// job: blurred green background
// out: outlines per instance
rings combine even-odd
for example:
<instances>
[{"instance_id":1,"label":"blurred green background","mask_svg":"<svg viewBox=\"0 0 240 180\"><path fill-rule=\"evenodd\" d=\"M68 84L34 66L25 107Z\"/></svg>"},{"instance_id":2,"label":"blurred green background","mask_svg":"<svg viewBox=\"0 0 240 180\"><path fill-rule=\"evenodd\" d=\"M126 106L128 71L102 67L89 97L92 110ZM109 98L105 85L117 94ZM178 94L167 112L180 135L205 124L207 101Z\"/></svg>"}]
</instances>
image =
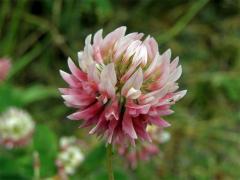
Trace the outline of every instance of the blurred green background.
<instances>
[{"instance_id":1,"label":"blurred green background","mask_svg":"<svg viewBox=\"0 0 240 180\"><path fill-rule=\"evenodd\" d=\"M168 130L171 134L171 140L165 144L160 145L160 155L147 162L140 162L134 171L125 166L124 160L116 155L114 159L114 167L116 179L143 179L198 179L236 180L240 178L240 37L240 0L124 0L120 1L114 0L0 0L0 57L8 57L12 59L13 66L7 81L0 86L0 113L10 106L18 106L29 111L38 124L34 138L34 146L40 153L42 178L53 177L56 173L54 162L58 147L58 139L62 136L75 135L87 143L87 147L84 151L86 158L75 174L69 179L106 179L105 148L95 137L88 137L87 131L78 129L79 123L66 120L66 116L72 111L64 105L56 88L66 86L59 74L59 69L67 70L67 56L72 57L75 61L78 50L83 49L85 37L101 28L104 29L105 34L122 25L126 25L129 32L137 31L152 35L158 40L160 53L171 47L173 57L179 56L183 69L183 75L180 81L180 88L188 90L187 96L174 107L175 114L166 118L172 125ZM33 179L31 147L25 149L7 150L0 148L0 179L4 180Z\"/></svg>"}]
</instances>

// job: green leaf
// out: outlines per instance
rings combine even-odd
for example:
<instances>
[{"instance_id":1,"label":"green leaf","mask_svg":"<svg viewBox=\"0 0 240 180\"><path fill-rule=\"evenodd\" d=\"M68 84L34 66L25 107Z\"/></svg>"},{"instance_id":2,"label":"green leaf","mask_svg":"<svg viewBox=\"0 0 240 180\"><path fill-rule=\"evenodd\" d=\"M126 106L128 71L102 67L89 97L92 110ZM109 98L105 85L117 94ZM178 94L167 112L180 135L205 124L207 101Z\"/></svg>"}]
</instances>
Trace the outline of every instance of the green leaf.
<instances>
[{"instance_id":1,"label":"green leaf","mask_svg":"<svg viewBox=\"0 0 240 180\"><path fill-rule=\"evenodd\" d=\"M35 131L34 136L34 150L38 152L39 153L40 161L40 173L41 177L48 177L53 175L56 173L56 169L55 162L58 150L58 146L57 139L56 135L46 126L42 125L38 125Z\"/></svg>"},{"instance_id":2,"label":"green leaf","mask_svg":"<svg viewBox=\"0 0 240 180\"><path fill-rule=\"evenodd\" d=\"M13 106L21 106L21 99L18 97L21 97L15 90L11 85L5 84L1 86L0 87L0 112L2 112L8 108L8 107Z\"/></svg>"},{"instance_id":3,"label":"green leaf","mask_svg":"<svg viewBox=\"0 0 240 180\"><path fill-rule=\"evenodd\" d=\"M45 87L41 85L36 85L22 91L24 91L24 96L21 97L21 102L25 105L26 105L30 103L44 99L51 97L58 97L59 94L58 93L57 88L51 87Z\"/></svg>"},{"instance_id":4,"label":"green leaf","mask_svg":"<svg viewBox=\"0 0 240 180\"><path fill-rule=\"evenodd\" d=\"M100 145L92 150L87 156L82 164L80 168L80 172L81 171L85 173L88 174L95 169L100 167L102 162L105 158L106 154L106 148L104 144L100 144Z\"/></svg>"},{"instance_id":5,"label":"green leaf","mask_svg":"<svg viewBox=\"0 0 240 180\"><path fill-rule=\"evenodd\" d=\"M39 56L43 49L44 48L40 45L36 45L33 49L22 57L15 63L10 72L8 78L10 79L14 77L14 75L15 75L22 70L38 56Z\"/></svg>"},{"instance_id":6,"label":"green leaf","mask_svg":"<svg viewBox=\"0 0 240 180\"><path fill-rule=\"evenodd\" d=\"M6 150L0 151L1 154L0 159L0 179L16 179L12 177L17 177L17 179L30 179L33 175L33 168L32 161L33 163L32 154L27 152L26 149L13 149L10 151L11 150Z\"/></svg>"}]
</instances>

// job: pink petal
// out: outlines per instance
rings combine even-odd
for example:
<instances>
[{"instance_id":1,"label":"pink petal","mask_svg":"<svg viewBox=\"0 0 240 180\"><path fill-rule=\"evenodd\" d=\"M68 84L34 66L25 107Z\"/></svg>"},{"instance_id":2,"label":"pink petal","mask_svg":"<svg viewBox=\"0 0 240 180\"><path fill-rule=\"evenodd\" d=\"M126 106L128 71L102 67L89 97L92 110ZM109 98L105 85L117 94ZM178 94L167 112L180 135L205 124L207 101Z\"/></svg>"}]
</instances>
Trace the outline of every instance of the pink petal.
<instances>
[{"instance_id":1,"label":"pink petal","mask_svg":"<svg viewBox=\"0 0 240 180\"><path fill-rule=\"evenodd\" d=\"M77 106L85 106L89 105L95 101L97 99L94 97L90 96L86 94L81 94L83 95L62 95L63 99L69 103L70 103Z\"/></svg>"},{"instance_id":2,"label":"pink petal","mask_svg":"<svg viewBox=\"0 0 240 180\"><path fill-rule=\"evenodd\" d=\"M106 128L107 130L107 126L108 122L105 117L104 114L105 113L104 110L101 114L95 127L90 130L89 134L100 133L105 131Z\"/></svg>"},{"instance_id":3,"label":"pink petal","mask_svg":"<svg viewBox=\"0 0 240 180\"><path fill-rule=\"evenodd\" d=\"M126 32L126 28L127 27L123 26L118 28L117 29L110 33L105 37L103 41L102 48L105 52L106 49L107 51L109 47L113 46L114 43L119 39L124 36L125 32Z\"/></svg>"},{"instance_id":4,"label":"pink petal","mask_svg":"<svg viewBox=\"0 0 240 180\"><path fill-rule=\"evenodd\" d=\"M79 111L68 116L69 119L74 120L80 120L82 119L87 120L94 117L102 108L102 103L98 102L96 102L96 103L92 105L86 109L85 109L81 111Z\"/></svg>"},{"instance_id":5,"label":"pink petal","mask_svg":"<svg viewBox=\"0 0 240 180\"><path fill-rule=\"evenodd\" d=\"M133 120L136 133L137 133L138 137L142 138L144 140L151 142L151 137L149 135L146 130L146 125L142 124L144 123L140 121L143 121L139 118L134 118L134 120Z\"/></svg>"},{"instance_id":6,"label":"pink petal","mask_svg":"<svg viewBox=\"0 0 240 180\"><path fill-rule=\"evenodd\" d=\"M86 81L87 80L86 76L87 77L85 73L84 73L78 68L76 66L73 62L71 58L68 58L68 64L69 68L72 73L78 80L82 81Z\"/></svg>"},{"instance_id":7,"label":"pink petal","mask_svg":"<svg viewBox=\"0 0 240 180\"><path fill-rule=\"evenodd\" d=\"M129 114L133 115L146 114L148 113L151 106L150 104L140 105L134 103L130 101L128 102L127 102L126 106L129 110Z\"/></svg>"},{"instance_id":8,"label":"pink petal","mask_svg":"<svg viewBox=\"0 0 240 180\"><path fill-rule=\"evenodd\" d=\"M122 127L123 131L127 134L133 139L137 139L137 135L134 128L133 124L132 119L127 110L126 110L124 114L124 115L122 123Z\"/></svg>"},{"instance_id":9,"label":"pink petal","mask_svg":"<svg viewBox=\"0 0 240 180\"><path fill-rule=\"evenodd\" d=\"M143 44L147 47L148 56L150 60L152 60L158 51L158 45L155 39L149 36L144 40Z\"/></svg>"},{"instance_id":10,"label":"pink petal","mask_svg":"<svg viewBox=\"0 0 240 180\"><path fill-rule=\"evenodd\" d=\"M119 108L118 101L116 100L111 104L106 107L106 109L105 116L107 120L114 120L112 119L118 120L119 118Z\"/></svg>"},{"instance_id":11,"label":"pink petal","mask_svg":"<svg viewBox=\"0 0 240 180\"><path fill-rule=\"evenodd\" d=\"M148 119L151 123L160 127L167 127L171 126L168 122L161 118L157 116L158 117L148 117Z\"/></svg>"},{"instance_id":12,"label":"pink petal","mask_svg":"<svg viewBox=\"0 0 240 180\"><path fill-rule=\"evenodd\" d=\"M111 144L113 137L114 131L117 126L119 122L119 121L113 119L113 120L110 121L108 127L108 143Z\"/></svg>"},{"instance_id":13,"label":"pink petal","mask_svg":"<svg viewBox=\"0 0 240 180\"><path fill-rule=\"evenodd\" d=\"M67 73L61 70L60 69L60 74L64 80L66 82L72 87L81 87L81 84L74 76Z\"/></svg>"}]
</instances>

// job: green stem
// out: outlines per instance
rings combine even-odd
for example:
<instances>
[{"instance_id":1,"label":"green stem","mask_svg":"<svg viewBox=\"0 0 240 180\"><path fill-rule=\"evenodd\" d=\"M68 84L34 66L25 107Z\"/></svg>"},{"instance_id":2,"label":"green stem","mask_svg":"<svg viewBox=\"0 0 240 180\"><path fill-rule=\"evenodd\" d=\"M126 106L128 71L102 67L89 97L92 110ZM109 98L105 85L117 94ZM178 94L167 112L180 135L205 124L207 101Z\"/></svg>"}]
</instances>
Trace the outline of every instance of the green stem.
<instances>
[{"instance_id":1,"label":"green stem","mask_svg":"<svg viewBox=\"0 0 240 180\"><path fill-rule=\"evenodd\" d=\"M112 164L112 145L109 144L107 147L107 164L108 174L109 180L114 180L114 176Z\"/></svg>"},{"instance_id":2,"label":"green stem","mask_svg":"<svg viewBox=\"0 0 240 180\"><path fill-rule=\"evenodd\" d=\"M210 0L197 0L199 1L195 1L186 14L180 18L178 22L170 29L169 29L167 33L163 33L165 34L159 36L157 39L159 42L164 43L168 41L178 35L188 24L200 11L209 1Z\"/></svg>"},{"instance_id":3,"label":"green stem","mask_svg":"<svg viewBox=\"0 0 240 180\"><path fill-rule=\"evenodd\" d=\"M34 167L34 178L32 179L36 180L40 180L40 165L39 154L36 150L36 153L35 151L33 155L34 157L34 165L33 163Z\"/></svg>"}]
</instances>

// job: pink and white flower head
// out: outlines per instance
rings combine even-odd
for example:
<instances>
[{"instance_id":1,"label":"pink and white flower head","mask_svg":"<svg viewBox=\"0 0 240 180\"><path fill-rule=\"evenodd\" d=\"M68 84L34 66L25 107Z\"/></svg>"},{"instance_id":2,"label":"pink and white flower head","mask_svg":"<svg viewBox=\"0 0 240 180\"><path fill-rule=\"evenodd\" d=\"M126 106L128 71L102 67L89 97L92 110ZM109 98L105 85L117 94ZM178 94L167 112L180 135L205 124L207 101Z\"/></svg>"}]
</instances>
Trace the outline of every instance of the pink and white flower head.
<instances>
[{"instance_id":1,"label":"pink and white flower head","mask_svg":"<svg viewBox=\"0 0 240 180\"><path fill-rule=\"evenodd\" d=\"M11 67L11 64L9 59L0 59L0 82L4 80L6 77Z\"/></svg>"},{"instance_id":2,"label":"pink and white flower head","mask_svg":"<svg viewBox=\"0 0 240 180\"><path fill-rule=\"evenodd\" d=\"M5 112L0 118L0 144L4 145L7 148L12 148L26 145L31 140L34 130L35 124L30 115L26 112L20 109L15 108L11 108Z\"/></svg>"},{"instance_id":3,"label":"pink and white flower head","mask_svg":"<svg viewBox=\"0 0 240 180\"><path fill-rule=\"evenodd\" d=\"M62 77L68 83L69 87L60 89L61 93L66 105L77 109L78 110L67 118L74 120L81 120L84 122L82 127L91 127L90 134L95 134L105 137L108 144L121 144L127 142L134 144L137 139L152 141L146 129L147 125L154 124L160 127L167 127L171 125L161 118L172 113L171 106L186 94L186 90L177 92L178 86L176 82L180 77L182 72L182 67L178 66L179 58L177 57L171 63L171 52L169 49L161 55L158 50L158 45L156 41L153 37L148 36L144 39L142 33L136 33L125 34L127 27L120 27L102 38L102 29L96 32L94 36L88 35L85 41L85 45L84 50L78 53L79 68L77 67L69 57L68 64L71 74L60 71Z\"/></svg>"},{"instance_id":4,"label":"pink and white flower head","mask_svg":"<svg viewBox=\"0 0 240 180\"><path fill-rule=\"evenodd\" d=\"M62 177L62 179L68 179L63 177L74 174L77 168L82 162L84 160L84 156L80 148L80 144L76 138L74 137L62 137L60 140L60 151L57 157L56 164L58 168L58 173L60 177Z\"/></svg>"}]
</instances>

